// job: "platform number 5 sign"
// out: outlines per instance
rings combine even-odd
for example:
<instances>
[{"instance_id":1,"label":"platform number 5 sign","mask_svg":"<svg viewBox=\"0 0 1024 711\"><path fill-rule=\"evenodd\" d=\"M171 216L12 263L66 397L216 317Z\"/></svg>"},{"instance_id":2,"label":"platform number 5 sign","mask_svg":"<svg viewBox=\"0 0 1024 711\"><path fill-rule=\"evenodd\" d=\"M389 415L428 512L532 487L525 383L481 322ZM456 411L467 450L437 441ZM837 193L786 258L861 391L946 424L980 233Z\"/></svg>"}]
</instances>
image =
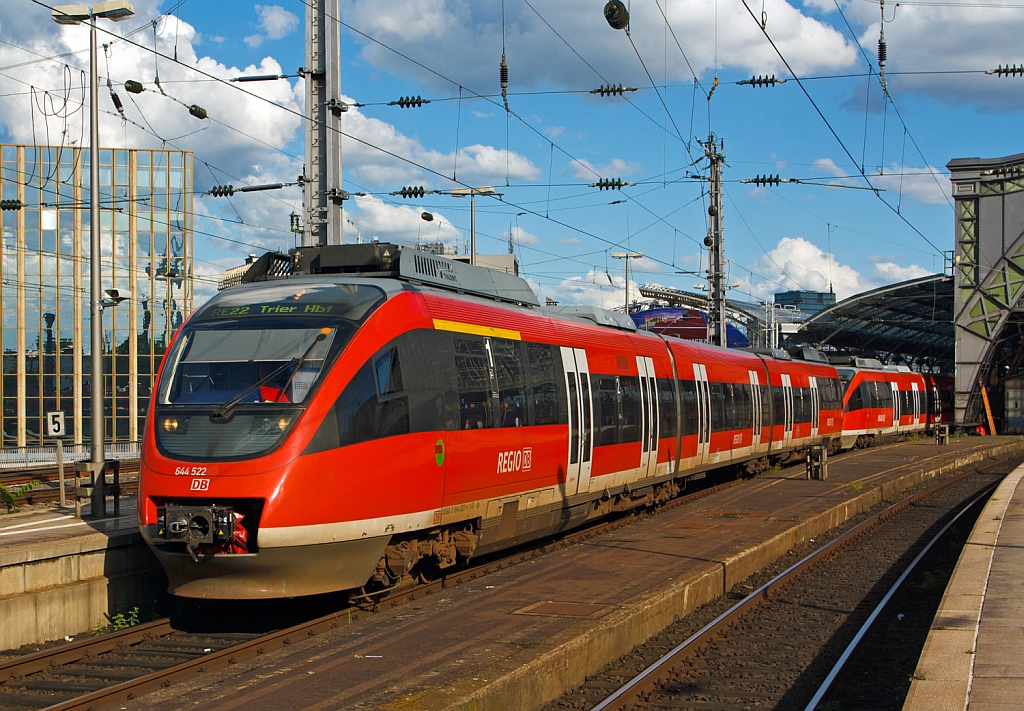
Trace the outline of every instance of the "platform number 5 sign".
<instances>
[{"instance_id":1,"label":"platform number 5 sign","mask_svg":"<svg viewBox=\"0 0 1024 711\"><path fill-rule=\"evenodd\" d=\"M59 438L64 437L66 433L65 426L65 416L63 412L59 411L46 413L47 436L54 438Z\"/></svg>"}]
</instances>

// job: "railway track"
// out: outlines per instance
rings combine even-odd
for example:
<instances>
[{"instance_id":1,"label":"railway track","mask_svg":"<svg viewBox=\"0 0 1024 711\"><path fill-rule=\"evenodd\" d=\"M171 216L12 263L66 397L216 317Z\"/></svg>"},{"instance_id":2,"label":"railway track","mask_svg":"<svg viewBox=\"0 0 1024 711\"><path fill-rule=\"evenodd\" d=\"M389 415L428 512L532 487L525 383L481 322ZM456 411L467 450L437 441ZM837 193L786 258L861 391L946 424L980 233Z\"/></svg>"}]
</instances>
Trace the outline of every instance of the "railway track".
<instances>
[{"instance_id":1,"label":"railway track","mask_svg":"<svg viewBox=\"0 0 1024 711\"><path fill-rule=\"evenodd\" d=\"M64 711L108 708L203 672L210 672L316 635L381 610L388 609L609 532L629 524L638 517L627 515L548 541L529 544L473 566L454 571L429 582L354 599L323 616L268 633L231 631L227 633L195 631L193 622L182 626L165 619L0 662L0 711L48 708ZM681 506L740 483L731 479L679 497L658 506L661 511Z\"/></svg>"},{"instance_id":2,"label":"railway track","mask_svg":"<svg viewBox=\"0 0 1024 711\"><path fill-rule=\"evenodd\" d=\"M60 498L59 471L55 468L24 470L13 472L0 472L0 485L13 490L33 481L37 483L30 491L21 496L15 497L15 502L17 506L59 502ZM137 493L137 476L139 469L138 461L124 463L120 472L122 495L133 495ZM74 493L74 468L73 463L65 468L65 489L67 499L73 501Z\"/></svg>"},{"instance_id":3,"label":"railway track","mask_svg":"<svg viewBox=\"0 0 1024 711\"><path fill-rule=\"evenodd\" d=\"M925 489L872 516L758 587L736 604L718 602L726 610L696 630L682 621L634 652L588 680L583 689L563 697L546 708L579 708L606 711L613 709L736 709L767 708L812 709L822 698L838 701L825 693L869 627L910 569L949 528L953 515L981 509L974 505L987 496L1002 476L991 471L1008 466L1004 463L965 473Z\"/></svg>"},{"instance_id":4,"label":"railway track","mask_svg":"<svg viewBox=\"0 0 1024 711\"><path fill-rule=\"evenodd\" d=\"M433 581L356 600L327 615L265 634L196 632L177 628L168 618L97 637L55 647L0 663L0 711L22 711L33 708L48 708L54 711L95 710L109 707L143 695L197 673L210 672L331 629L377 611L384 610L615 530L637 519L628 515L578 531L552 541L530 544L480 564L446 574ZM677 507L736 485L739 481L731 480L676 498L659 506L662 510Z\"/></svg>"}]
</instances>

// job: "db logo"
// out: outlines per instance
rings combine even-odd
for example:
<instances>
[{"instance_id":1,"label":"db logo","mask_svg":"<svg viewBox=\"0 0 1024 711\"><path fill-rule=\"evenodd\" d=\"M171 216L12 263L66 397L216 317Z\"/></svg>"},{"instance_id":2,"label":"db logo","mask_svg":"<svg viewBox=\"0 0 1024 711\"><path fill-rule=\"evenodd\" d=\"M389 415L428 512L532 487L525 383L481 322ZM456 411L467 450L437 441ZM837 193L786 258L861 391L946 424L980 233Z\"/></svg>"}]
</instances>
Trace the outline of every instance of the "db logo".
<instances>
[{"instance_id":1,"label":"db logo","mask_svg":"<svg viewBox=\"0 0 1024 711\"><path fill-rule=\"evenodd\" d=\"M498 453L497 469L497 473L510 473L520 471L530 471L532 466L532 447L527 447L520 450L512 450Z\"/></svg>"},{"instance_id":2,"label":"db logo","mask_svg":"<svg viewBox=\"0 0 1024 711\"><path fill-rule=\"evenodd\" d=\"M203 478L197 478L192 480L190 489L193 491L207 491L209 488L210 480Z\"/></svg>"}]
</instances>

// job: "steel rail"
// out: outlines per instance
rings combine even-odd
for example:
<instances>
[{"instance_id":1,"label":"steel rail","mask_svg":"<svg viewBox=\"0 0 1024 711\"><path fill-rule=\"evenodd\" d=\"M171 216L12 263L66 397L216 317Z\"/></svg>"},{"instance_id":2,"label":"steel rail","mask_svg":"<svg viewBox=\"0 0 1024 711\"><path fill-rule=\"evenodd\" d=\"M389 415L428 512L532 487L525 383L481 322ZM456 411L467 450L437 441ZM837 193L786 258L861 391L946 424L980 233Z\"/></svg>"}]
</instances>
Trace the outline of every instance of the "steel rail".
<instances>
[{"instance_id":1,"label":"steel rail","mask_svg":"<svg viewBox=\"0 0 1024 711\"><path fill-rule=\"evenodd\" d=\"M528 549L515 551L499 559L450 573L428 583L395 591L369 602L369 606L352 605L318 618L185 661L179 664L61 702L46 708L50 711L97 711L144 695L173 684L197 673L213 671L252 658L356 620L355 611L379 610L398 606L407 602L592 538L631 524L636 517L624 516L617 520L605 522ZM0 683L15 681L29 674L58 671L59 667L176 632L167 618L91 639L83 640L0 663ZM842 538L862 529L869 522L907 507L924 495L934 493L966 477L984 471L980 468L952 478L894 505L845 534ZM655 506L656 510L670 510L740 484L743 480L737 479L671 499ZM762 594L766 597L777 577L750 595L740 605ZM826 550L843 539L838 539L809 558ZM606 708L611 696L593 710ZM787 575L803 564L806 559L781 575ZM682 648L698 635L694 635L676 649ZM721 617L704 629L716 625Z\"/></svg>"},{"instance_id":2,"label":"steel rail","mask_svg":"<svg viewBox=\"0 0 1024 711\"><path fill-rule=\"evenodd\" d=\"M322 617L187 660L165 669L143 674L136 678L48 706L48 711L97 711L147 694L201 672L214 671L315 635L357 619L352 610L367 609L352 605ZM31 674L58 671L60 667L176 632L169 619L162 619L98 637L79 641L0 663L0 684L17 680ZM619 520L600 524L568 535L561 539L470 568L459 570L431 582L398 591L372 602L371 610L395 607L422 596L468 581L630 524L633 517L624 517ZM741 481L733 480L659 504L659 509L674 508L737 485Z\"/></svg>"},{"instance_id":3,"label":"steel rail","mask_svg":"<svg viewBox=\"0 0 1024 711\"><path fill-rule=\"evenodd\" d=\"M443 575L436 580L392 591L386 590L365 595L366 602L357 601L354 608L375 611L400 605L440 590L490 574L560 549L581 543L594 537L611 532L634 522L635 517L625 515L621 518L593 525L587 528L569 533L556 540L539 545L523 544L529 547L525 550L506 551L502 557L493 561L462 569ZM667 511L738 485L742 480L738 479L720 484L689 494L681 494L652 508L658 511Z\"/></svg>"},{"instance_id":4,"label":"steel rail","mask_svg":"<svg viewBox=\"0 0 1024 711\"><path fill-rule=\"evenodd\" d=\"M979 501L988 496L997 488L999 481L987 487L959 511L926 545L907 567L868 617L844 651L806 707L804 711L814 711L836 678L867 632L894 594L914 569L918 563L942 537L957 520Z\"/></svg>"},{"instance_id":5,"label":"steel rail","mask_svg":"<svg viewBox=\"0 0 1024 711\"><path fill-rule=\"evenodd\" d=\"M661 677L661 672L667 671L669 667L686 659L708 644L714 636L741 616L763 601L769 601L776 591L823 558L838 551L881 523L902 512L916 503L931 497L948 487L969 477L982 473L990 467L967 471L945 480L898 502L862 522L825 546L810 554L764 584L675 647L591 709L595 711L623 710L635 703L641 694L652 691Z\"/></svg>"}]
</instances>

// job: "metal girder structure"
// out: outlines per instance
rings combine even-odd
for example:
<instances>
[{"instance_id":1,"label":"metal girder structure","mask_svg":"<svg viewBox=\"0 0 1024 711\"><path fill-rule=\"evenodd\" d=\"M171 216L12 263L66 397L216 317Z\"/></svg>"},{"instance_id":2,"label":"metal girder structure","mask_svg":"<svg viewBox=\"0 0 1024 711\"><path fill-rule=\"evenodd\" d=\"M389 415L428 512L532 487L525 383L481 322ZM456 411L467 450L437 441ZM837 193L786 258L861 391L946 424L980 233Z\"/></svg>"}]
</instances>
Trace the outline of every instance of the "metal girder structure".
<instances>
[{"instance_id":1,"label":"metal girder structure","mask_svg":"<svg viewBox=\"0 0 1024 711\"><path fill-rule=\"evenodd\" d=\"M815 315L807 321L793 340L818 348L853 355L878 358L884 362L901 361L910 364L936 366L949 372L953 364L953 278L942 274L938 274L886 286L850 297Z\"/></svg>"},{"instance_id":2,"label":"metal girder structure","mask_svg":"<svg viewBox=\"0 0 1024 711\"><path fill-rule=\"evenodd\" d=\"M689 292L663 287L640 285L639 290L643 297L666 302L673 306L683 306L696 309L706 313L709 307L708 295ZM763 309L758 305L745 303L727 299L725 303L726 319L746 329L753 328L760 330L764 326Z\"/></svg>"},{"instance_id":3,"label":"metal girder structure","mask_svg":"<svg viewBox=\"0 0 1024 711\"><path fill-rule=\"evenodd\" d=\"M1021 348L1020 325L1024 308L1024 153L996 159L956 159L949 163L955 208L956 249L954 258L955 300L956 421L964 426L981 422L981 400L980 387L983 382L996 403L994 409L999 415L1003 380L1015 374L1022 360L1018 352Z\"/></svg>"},{"instance_id":4,"label":"metal girder structure","mask_svg":"<svg viewBox=\"0 0 1024 711\"><path fill-rule=\"evenodd\" d=\"M309 0L306 5L306 64L303 70L306 92L306 109L310 118L306 134L305 169L302 179L306 220L303 246L342 244L343 226L342 203L346 193L342 190L342 153L341 114L349 108L341 101L340 72L339 0Z\"/></svg>"}]
</instances>

